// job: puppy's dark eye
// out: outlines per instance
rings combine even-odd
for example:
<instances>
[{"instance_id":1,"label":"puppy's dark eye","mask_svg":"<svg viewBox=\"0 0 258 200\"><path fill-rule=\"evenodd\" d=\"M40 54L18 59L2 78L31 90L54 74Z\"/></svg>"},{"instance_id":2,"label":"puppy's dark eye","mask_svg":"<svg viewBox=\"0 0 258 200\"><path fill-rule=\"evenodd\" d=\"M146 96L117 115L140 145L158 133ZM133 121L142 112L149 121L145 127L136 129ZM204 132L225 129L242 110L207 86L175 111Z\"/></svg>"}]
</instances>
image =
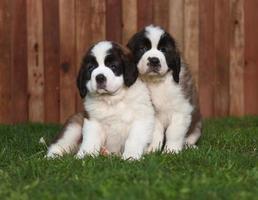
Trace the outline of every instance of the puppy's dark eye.
<instances>
[{"instance_id":1,"label":"puppy's dark eye","mask_svg":"<svg viewBox=\"0 0 258 200\"><path fill-rule=\"evenodd\" d=\"M147 51L147 47L145 46L140 46L139 49L141 52L146 52Z\"/></svg>"},{"instance_id":2,"label":"puppy's dark eye","mask_svg":"<svg viewBox=\"0 0 258 200\"><path fill-rule=\"evenodd\" d=\"M93 71L94 70L96 66L94 65L89 65L88 67L88 71Z\"/></svg>"},{"instance_id":3,"label":"puppy's dark eye","mask_svg":"<svg viewBox=\"0 0 258 200\"><path fill-rule=\"evenodd\" d=\"M168 52L166 51L168 50L164 47L159 48L160 51L164 53Z\"/></svg>"},{"instance_id":4,"label":"puppy's dark eye","mask_svg":"<svg viewBox=\"0 0 258 200\"><path fill-rule=\"evenodd\" d=\"M110 66L111 70L116 70L117 66L113 64L113 65Z\"/></svg>"}]
</instances>

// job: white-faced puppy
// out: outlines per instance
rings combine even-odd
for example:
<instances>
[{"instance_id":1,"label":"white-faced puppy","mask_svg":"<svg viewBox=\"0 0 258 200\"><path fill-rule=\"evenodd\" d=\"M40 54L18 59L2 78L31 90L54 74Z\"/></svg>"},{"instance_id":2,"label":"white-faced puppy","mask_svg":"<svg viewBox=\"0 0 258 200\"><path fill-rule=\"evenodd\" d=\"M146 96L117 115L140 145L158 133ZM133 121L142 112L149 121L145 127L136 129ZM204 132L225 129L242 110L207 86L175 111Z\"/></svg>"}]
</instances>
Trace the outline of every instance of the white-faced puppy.
<instances>
[{"instance_id":1,"label":"white-faced puppy","mask_svg":"<svg viewBox=\"0 0 258 200\"><path fill-rule=\"evenodd\" d=\"M79 150L76 156L80 159L86 155L98 155L102 146L110 153L120 154L121 153L124 159L132 158L139 159L152 139L152 134L154 127L154 110L150 99L149 92L146 86L141 80L137 79L138 74L136 66L122 48L117 44L107 41L103 41L94 45L86 54L83 59L77 80L77 85L81 96L84 100L84 107L89 117L84 119L83 132L83 139Z\"/></svg>"},{"instance_id":2,"label":"white-faced puppy","mask_svg":"<svg viewBox=\"0 0 258 200\"><path fill-rule=\"evenodd\" d=\"M165 132L166 139L165 148L168 152L178 152L183 149L184 144L193 145L197 142L201 134L201 127L202 125L198 102L198 98L192 76L187 65L183 61L177 48L175 41L171 35L161 28L157 26L150 25L146 27L141 31L135 34L129 41L128 46L133 54L141 79L146 82L151 94L152 101L156 112L156 117L158 121L156 125L160 131L155 131L151 147L156 150L156 146L161 144L163 137L157 134L162 134Z\"/></svg>"}]
</instances>

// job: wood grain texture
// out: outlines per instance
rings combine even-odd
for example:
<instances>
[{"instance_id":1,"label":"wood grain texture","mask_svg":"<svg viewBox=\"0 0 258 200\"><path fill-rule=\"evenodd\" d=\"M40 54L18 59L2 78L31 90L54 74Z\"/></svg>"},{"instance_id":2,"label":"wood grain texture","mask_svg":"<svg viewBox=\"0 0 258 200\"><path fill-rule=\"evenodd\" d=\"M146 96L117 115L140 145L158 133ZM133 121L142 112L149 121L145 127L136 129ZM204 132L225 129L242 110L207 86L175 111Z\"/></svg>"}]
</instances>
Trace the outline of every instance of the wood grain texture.
<instances>
[{"instance_id":1,"label":"wood grain texture","mask_svg":"<svg viewBox=\"0 0 258 200\"><path fill-rule=\"evenodd\" d=\"M11 64L10 60L11 56L10 52L11 48L10 31L11 33L11 17L10 2L7 0L3 0L1 1L0 2L0 122L3 123L11 123L11 114L10 110L11 106L11 86L10 88L11 82Z\"/></svg>"},{"instance_id":2,"label":"wood grain texture","mask_svg":"<svg viewBox=\"0 0 258 200\"><path fill-rule=\"evenodd\" d=\"M59 122L59 105L60 101L59 97L59 73L60 75L59 66L59 61L60 57L59 50L59 9L58 0L43 0L43 10L44 44L44 69L45 77L44 75L45 83L45 100L44 98L45 104L45 122Z\"/></svg>"},{"instance_id":3,"label":"wood grain texture","mask_svg":"<svg viewBox=\"0 0 258 200\"><path fill-rule=\"evenodd\" d=\"M89 30L92 19L91 16L91 1L79 0L77 0L76 3L76 75L78 73L82 59L88 49L92 44L93 43L92 38L93 32ZM76 87L76 95L77 103L76 107L77 111L79 111L83 110L83 106L81 97L80 97L78 89Z\"/></svg>"},{"instance_id":4,"label":"wood grain texture","mask_svg":"<svg viewBox=\"0 0 258 200\"><path fill-rule=\"evenodd\" d=\"M159 0L157 1L153 1L153 6L152 11L153 9L153 20L154 24L162 27L167 30L169 26L168 27L169 21L168 22L169 16L169 0Z\"/></svg>"},{"instance_id":5,"label":"wood grain texture","mask_svg":"<svg viewBox=\"0 0 258 200\"><path fill-rule=\"evenodd\" d=\"M120 0L106 0L106 39L112 41L116 42L121 43L122 35L122 1Z\"/></svg>"},{"instance_id":6,"label":"wood grain texture","mask_svg":"<svg viewBox=\"0 0 258 200\"><path fill-rule=\"evenodd\" d=\"M27 10L27 35L28 33L27 40L27 45L28 49L27 53L28 61L28 81L29 103L29 121L43 122L44 120L45 109L44 104L44 75L43 52L43 1L41 0L33 1L35 0L26 0Z\"/></svg>"},{"instance_id":7,"label":"wood grain texture","mask_svg":"<svg viewBox=\"0 0 258 200\"><path fill-rule=\"evenodd\" d=\"M253 115L258 114L258 84L257 80L258 74L258 42L257 38L258 34L258 28L257 24L258 18L258 14L257 10L258 6L258 1L256 0L247 0L249 1L244 1L244 10L245 16L244 14L245 24L245 59L244 82L244 95L245 113L249 115Z\"/></svg>"},{"instance_id":8,"label":"wood grain texture","mask_svg":"<svg viewBox=\"0 0 258 200\"><path fill-rule=\"evenodd\" d=\"M216 57L215 61L216 65L215 66L216 70L215 75L215 83L214 102L214 106L215 116L227 116L229 113L229 76L230 50L230 4L228 0L216 0L215 3L215 49Z\"/></svg>"},{"instance_id":9,"label":"wood grain texture","mask_svg":"<svg viewBox=\"0 0 258 200\"><path fill-rule=\"evenodd\" d=\"M137 11L138 21L137 26L139 31L140 30L146 26L152 24L153 22L153 8L152 3L153 5L153 0L138 0L137 7Z\"/></svg>"},{"instance_id":10,"label":"wood grain texture","mask_svg":"<svg viewBox=\"0 0 258 200\"><path fill-rule=\"evenodd\" d=\"M61 69L60 74L60 120L62 123L67 120L67 117L75 113L76 109L76 91L77 93L76 84L76 48L75 17L75 0L60 0L59 3L60 34L60 65Z\"/></svg>"},{"instance_id":11,"label":"wood grain texture","mask_svg":"<svg viewBox=\"0 0 258 200\"><path fill-rule=\"evenodd\" d=\"M42 122L63 122L72 114L83 109L82 103L76 85L76 79L82 58L86 51L92 44L102 40L112 40L126 45L133 34L147 25L154 24L164 27L174 36L185 60L189 65L199 88L199 92L201 111L204 117L253 115L258 114L258 85L257 81L258 73L258 28L257 24L258 18L258 1L253 0L104 0L0 0L0 123L11 123L24 122L28 120Z\"/></svg>"},{"instance_id":12,"label":"wood grain texture","mask_svg":"<svg viewBox=\"0 0 258 200\"><path fill-rule=\"evenodd\" d=\"M186 61L189 65L194 78L198 87L199 69L199 2L195 0L185 0L184 9L184 56L186 60Z\"/></svg>"},{"instance_id":13,"label":"wood grain texture","mask_svg":"<svg viewBox=\"0 0 258 200\"><path fill-rule=\"evenodd\" d=\"M230 40L230 78L229 85L230 91L230 115L239 116L244 115L244 37L245 39L244 32L244 0L230 0L230 35L231 33Z\"/></svg>"},{"instance_id":14,"label":"wood grain texture","mask_svg":"<svg viewBox=\"0 0 258 200\"><path fill-rule=\"evenodd\" d=\"M11 23L11 96L12 110L14 110L11 117L13 123L26 122L28 119L28 105L27 82L27 29L26 24L27 26L26 13L26 5L23 0L17 0L15 1L11 1L12 25Z\"/></svg>"},{"instance_id":15,"label":"wood grain texture","mask_svg":"<svg viewBox=\"0 0 258 200\"><path fill-rule=\"evenodd\" d=\"M125 45L127 44L129 40L133 35L133 34L137 32L137 0L122 0L122 22L123 26L122 33L122 44Z\"/></svg>"},{"instance_id":16,"label":"wood grain texture","mask_svg":"<svg viewBox=\"0 0 258 200\"><path fill-rule=\"evenodd\" d=\"M199 51L199 91L200 101L201 113L206 117L212 117L214 113L214 88L215 60L215 56L214 33L214 0L200 0L199 5L200 29L199 40L200 44Z\"/></svg>"},{"instance_id":17,"label":"wood grain texture","mask_svg":"<svg viewBox=\"0 0 258 200\"><path fill-rule=\"evenodd\" d=\"M91 16L91 30L93 34L92 35L92 41L96 42L99 41L104 40L106 36L106 2L102 0L91 0L91 11L92 9Z\"/></svg>"},{"instance_id":18,"label":"wood grain texture","mask_svg":"<svg viewBox=\"0 0 258 200\"><path fill-rule=\"evenodd\" d=\"M168 30L173 36L176 40L179 48L182 53L184 52L184 4L185 0L170 0L169 3L169 19Z\"/></svg>"}]
</instances>

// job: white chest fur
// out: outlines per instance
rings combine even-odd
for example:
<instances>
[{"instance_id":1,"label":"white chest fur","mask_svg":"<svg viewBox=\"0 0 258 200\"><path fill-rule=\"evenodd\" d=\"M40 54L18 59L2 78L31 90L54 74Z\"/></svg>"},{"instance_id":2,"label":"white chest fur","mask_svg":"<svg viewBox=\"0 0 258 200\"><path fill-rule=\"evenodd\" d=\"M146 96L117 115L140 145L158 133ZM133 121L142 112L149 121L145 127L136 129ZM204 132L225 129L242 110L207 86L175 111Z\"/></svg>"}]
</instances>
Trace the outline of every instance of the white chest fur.
<instances>
[{"instance_id":1,"label":"white chest fur","mask_svg":"<svg viewBox=\"0 0 258 200\"><path fill-rule=\"evenodd\" d=\"M181 86L173 81L173 79L171 73L168 73L168 74L161 78L161 79L153 81L149 81L148 84L147 84L151 94L151 98L156 112L156 115L158 118L162 123L164 127L167 127L170 122L172 117L174 113L183 113L188 114L186 113L191 113L193 109L189 102L185 97L182 90Z\"/></svg>"},{"instance_id":2,"label":"white chest fur","mask_svg":"<svg viewBox=\"0 0 258 200\"><path fill-rule=\"evenodd\" d=\"M107 149L111 152L115 152L116 153L120 151L122 147L121 144L123 144L128 135L128 128L132 122L133 118L132 115L132 111L126 106L126 102L122 101L114 104L103 101L94 101L86 100L86 107L89 114L91 120L96 120L101 126L105 136L105 145Z\"/></svg>"},{"instance_id":3,"label":"white chest fur","mask_svg":"<svg viewBox=\"0 0 258 200\"><path fill-rule=\"evenodd\" d=\"M116 95L114 96L108 96L99 98L87 96L85 103L85 108L89 114L90 120L94 120L99 123L104 133L105 142L104 144L109 152L118 153L122 152L124 148L125 142L128 137L129 132L132 125L139 116L143 115L153 116L152 118L154 119L154 112L153 108L151 104L149 93L147 87L139 79L134 85L129 88L125 88Z\"/></svg>"}]
</instances>

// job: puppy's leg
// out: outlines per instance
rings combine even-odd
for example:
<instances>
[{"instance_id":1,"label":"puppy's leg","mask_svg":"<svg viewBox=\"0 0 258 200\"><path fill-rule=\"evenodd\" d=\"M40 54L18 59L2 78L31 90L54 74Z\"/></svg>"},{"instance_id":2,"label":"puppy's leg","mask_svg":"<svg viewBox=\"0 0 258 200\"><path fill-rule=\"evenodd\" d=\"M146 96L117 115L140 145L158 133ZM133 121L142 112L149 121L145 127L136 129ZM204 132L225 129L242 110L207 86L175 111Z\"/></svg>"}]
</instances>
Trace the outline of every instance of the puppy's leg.
<instances>
[{"instance_id":1,"label":"puppy's leg","mask_svg":"<svg viewBox=\"0 0 258 200\"><path fill-rule=\"evenodd\" d=\"M152 152L161 150L163 144L164 136L164 128L160 121L156 118L155 121L155 128L154 128L152 141L148 147L147 151L145 152Z\"/></svg>"},{"instance_id":2,"label":"puppy's leg","mask_svg":"<svg viewBox=\"0 0 258 200\"><path fill-rule=\"evenodd\" d=\"M191 116L190 114L174 113L172 117L172 119L166 131L166 142L165 146L164 151L177 153L181 151L183 148L185 141L185 137L191 122Z\"/></svg>"},{"instance_id":3,"label":"puppy's leg","mask_svg":"<svg viewBox=\"0 0 258 200\"><path fill-rule=\"evenodd\" d=\"M185 144L187 148L197 148L197 146L195 145L199 139L201 135L202 129L202 121L200 120L201 121L197 122L194 129L186 138Z\"/></svg>"},{"instance_id":4,"label":"puppy's leg","mask_svg":"<svg viewBox=\"0 0 258 200\"><path fill-rule=\"evenodd\" d=\"M83 120L84 118L83 113L79 113L74 115L69 118L60 132L55 138L53 143L49 146L48 151L46 157L49 158L54 158L58 156L62 156L67 153L74 153L77 151L81 141L82 137L82 130Z\"/></svg>"},{"instance_id":5,"label":"puppy's leg","mask_svg":"<svg viewBox=\"0 0 258 200\"><path fill-rule=\"evenodd\" d=\"M93 155L95 156L99 154L102 146L103 146L104 142L104 133L102 128L100 124L96 121L85 120L84 122L83 131L83 138L81 146L76 156L76 158L82 159L85 155Z\"/></svg>"},{"instance_id":6,"label":"puppy's leg","mask_svg":"<svg viewBox=\"0 0 258 200\"><path fill-rule=\"evenodd\" d=\"M200 120L201 121L197 122L193 130L186 138L186 145L191 145L189 146L195 145L199 138L200 138L202 130L202 121Z\"/></svg>"},{"instance_id":7,"label":"puppy's leg","mask_svg":"<svg viewBox=\"0 0 258 200\"><path fill-rule=\"evenodd\" d=\"M133 123L129 133L128 137L126 141L124 150L123 155L122 154L123 159L130 159L128 158L135 159L140 159L145 149L146 148L147 148L148 143L150 143L152 139L152 137L154 126L154 121L151 119L147 119L143 120L137 120Z\"/></svg>"}]
</instances>

